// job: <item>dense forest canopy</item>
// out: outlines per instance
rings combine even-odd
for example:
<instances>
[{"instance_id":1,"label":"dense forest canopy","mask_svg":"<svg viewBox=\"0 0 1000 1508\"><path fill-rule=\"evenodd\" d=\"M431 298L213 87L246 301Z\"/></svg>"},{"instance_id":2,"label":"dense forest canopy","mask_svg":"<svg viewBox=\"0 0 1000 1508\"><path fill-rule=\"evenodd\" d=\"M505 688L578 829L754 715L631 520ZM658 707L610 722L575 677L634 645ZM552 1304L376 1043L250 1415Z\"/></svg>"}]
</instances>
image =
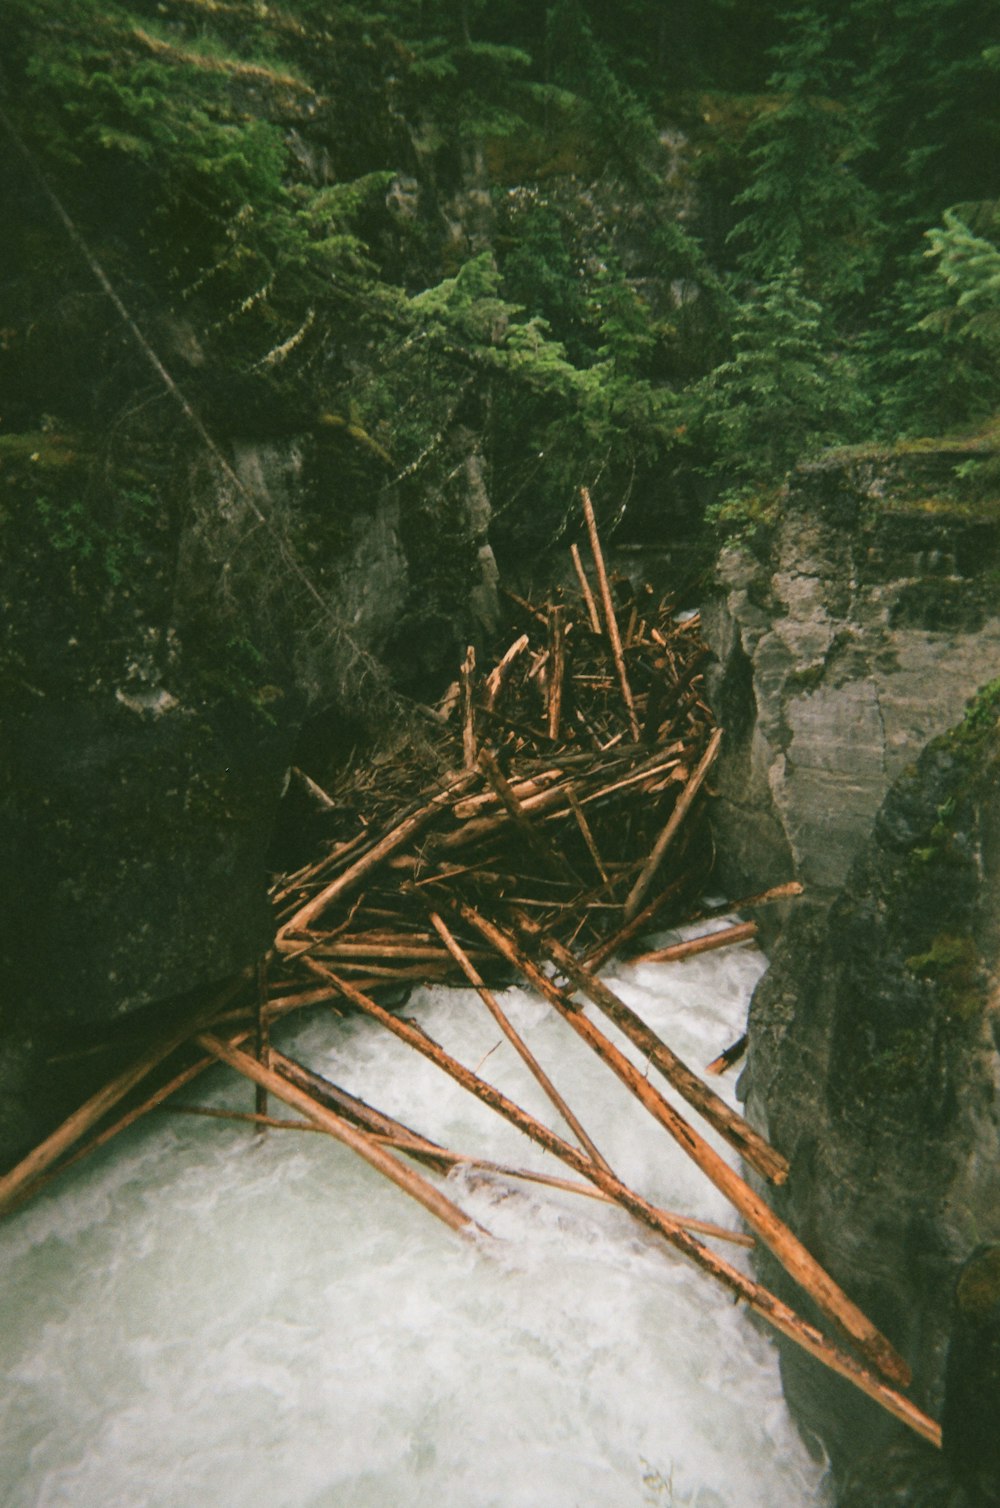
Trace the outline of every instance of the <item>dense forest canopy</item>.
<instances>
[{"instance_id":1,"label":"dense forest canopy","mask_svg":"<svg viewBox=\"0 0 1000 1508\"><path fill-rule=\"evenodd\" d=\"M578 483L664 533L708 513L740 523L773 494L790 464L823 446L955 433L988 436L1000 401L1000 120L996 106L1000 37L991 0L860 0L785 8L762 0L385 0L353 5L330 0L4 0L2 193L8 206L0 382L5 394L0 446L37 433L94 432L136 449L165 431L164 395L46 196L49 187L210 430L222 437L320 432L345 497L395 482L419 510L448 507L448 479L464 446L483 458L500 549L538 548L556 536Z\"/></svg>"}]
</instances>

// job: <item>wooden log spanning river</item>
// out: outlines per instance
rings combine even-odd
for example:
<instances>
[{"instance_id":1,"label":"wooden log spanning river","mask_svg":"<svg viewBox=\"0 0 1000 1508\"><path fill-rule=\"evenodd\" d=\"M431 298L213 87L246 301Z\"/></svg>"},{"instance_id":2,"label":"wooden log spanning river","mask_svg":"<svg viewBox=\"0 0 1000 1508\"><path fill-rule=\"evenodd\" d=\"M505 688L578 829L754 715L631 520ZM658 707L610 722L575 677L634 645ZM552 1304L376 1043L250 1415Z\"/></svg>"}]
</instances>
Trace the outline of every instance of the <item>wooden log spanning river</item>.
<instances>
[{"instance_id":1,"label":"wooden log spanning river","mask_svg":"<svg viewBox=\"0 0 1000 1508\"><path fill-rule=\"evenodd\" d=\"M257 1130L288 1125L267 1114L270 1094L298 1112L300 1124L334 1137L457 1232L487 1236L432 1180L459 1166L498 1166L437 1144L286 1059L272 1044L271 1027L292 1011L310 1008L361 1011L444 1071L570 1168L579 1181L503 1169L611 1200L678 1250L765 1320L935 1445L941 1429L899 1392L911 1379L907 1363L797 1238L647 1077L650 1067L765 1180L780 1185L789 1165L597 976L597 967L615 950L672 962L752 939L754 922L739 922L643 955L642 933L695 915L713 864L708 819L712 768L724 739L703 697L704 649L695 617L609 576L590 498L582 499L592 567L573 548L574 589L558 589L543 603L512 597L514 618L487 669L471 645L453 686L389 763L352 765L322 784L308 771L298 777L339 820L341 836L307 864L274 880L275 940L268 962L189 1012L0 1181L0 1212L12 1211L60 1171L169 1098L213 1062L223 1063L255 1086L254 1111L241 1112ZM526 980L639 1100L780 1260L841 1337L832 1340L704 1244L730 1233L658 1208L621 1180L592 1139L571 1091L513 1027L494 990L517 977ZM507 1098L376 997L426 982L470 985L532 1075L568 1134L559 1134ZM581 1006L582 994L643 1054L647 1071L638 1070ZM791 897L799 887L790 884L752 898L758 904Z\"/></svg>"}]
</instances>

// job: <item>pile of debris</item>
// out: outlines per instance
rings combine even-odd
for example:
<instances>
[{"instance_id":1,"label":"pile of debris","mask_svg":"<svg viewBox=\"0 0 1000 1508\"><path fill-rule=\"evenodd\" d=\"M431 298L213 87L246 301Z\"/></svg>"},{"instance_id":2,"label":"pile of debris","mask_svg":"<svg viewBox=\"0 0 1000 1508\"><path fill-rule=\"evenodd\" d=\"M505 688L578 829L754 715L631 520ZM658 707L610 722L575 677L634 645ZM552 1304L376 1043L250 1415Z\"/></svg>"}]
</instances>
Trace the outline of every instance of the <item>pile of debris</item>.
<instances>
[{"instance_id":1,"label":"pile of debris","mask_svg":"<svg viewBox=\"0 0 1000 1508\"><path fill-rule=\"evenodd\" d=\"M764 1180L780 1185L788 1175L787 1160L714 1091L598 976L599 964L658 922L692 919L713 860L706 816L707 779L722 738L701 695L706 654L694 615L680 622L673 606L610 584L589 497L582 493L594 582L573 548L577 588L540 607L515 598L520 631L486 674L478 674L472 650L437 716L433 751L346 775L334 791L313 793L354 830L329 846L319 859L275 884L276 938L267 960L192 1007L0 1181L0 1215L18 1207L57 1175L152 1110L167 1108L285 1130L322 1132L346 1145L454 1230L485 1241L487 1234L420 1168L444 1176L457 1166L475 1166L486 1176L530 1180L613 1202L722 1285L725 1291L935 1446L941 1428L898 1390L910 1381L909 1365L759 1195L657 1086L657 1075ZM361 1012L441 1069L565 1166L575 1178L498 1165L437 1144L280 1052L271 1042L272 1024L292 1011L322 1004ZM490 989L513 975L529 983L602 1061L738 1212L747 1235L661 1209L621 1181ZM468 983L543 1090L564 1130L543 1124L385 1004L385 996L430 980ZM832 1339L715 1250L705 1240L766 1245L838 1338ZM172 1102L175 1095L220 1061L257 1087L254 1112ZM676 959L750 938L755 924L740 921L642 957ZM603 1028L604 1017L639 1051L641 1068ZM296 1120L280 1120L268 1113L269 1095L296 1111ZM794 882L732 906L796 894Z\"/></svg>"},{"instance_id":2,"label":"pile of debris","mask_svg":"<svg viewBox=\"0 0 1000 1508\"><path fill-rule=\"evenodd\" d=\"M582 495L592 548L594 586L574 545L572 554L579 589L540 606L515 597L517 635L487 672L478 671L473 648L437 712L441 724L433 745L440 774L427 781L427 760L395 758L391 768L351 770L329 794L312 785L314 796L356 827L316 861L275 885L279 951L288 972L285 995L310 961L324 960L362 987L462 979L462 969L427 918L430 911L471 905L495 918L526 914L543 934L558 939L590 963L599 963L648 928L654 916L674 921L702 890L713 862L705 810L706 779L722 738L703 699L702 675L708 655L695 613L678 620L673 603L618 581L613 596L589 497ZM503 961L461 922L463 945L490 978L503 973Z\"/></svg>"}]
</instances>

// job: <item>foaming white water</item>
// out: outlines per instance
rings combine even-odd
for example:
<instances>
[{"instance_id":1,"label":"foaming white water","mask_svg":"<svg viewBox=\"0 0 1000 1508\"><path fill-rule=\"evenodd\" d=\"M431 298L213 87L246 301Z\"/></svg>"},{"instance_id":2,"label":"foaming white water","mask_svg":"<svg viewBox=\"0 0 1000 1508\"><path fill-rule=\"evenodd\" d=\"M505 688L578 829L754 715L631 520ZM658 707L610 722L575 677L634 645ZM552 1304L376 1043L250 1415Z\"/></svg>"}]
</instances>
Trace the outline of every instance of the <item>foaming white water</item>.
<instances>
[{"instance_id":1,"label":"foaming white water","mask_svg":"<svg viewBox=\"0 0 1000 1508\"><path fill-rule=\"evenodd\" d=\"M783 1407L773 1346L711 1282L613 1208L534 1186L464 1175L447 1180L450 1194L500 1240L487 1250L462 1241L351 1155L322 1136L273 1133L260 1140L236 1124L152 1116L0 1230L5 1316L0 1342L6 1384L0 1404L0 1501L12 1508L403 1508L798 1508L827 1502L820 1467L807 1456ZM372 1022L319 1017L289 1030L281 1045L332 1079L450 1147L560 1174L565 1170ZM727 1205L603 1066L539 1000L514 989L504 995L506 1007L616 1171L661 1205L732 1225ZM620 969L615 987L692 1066L699 1067L738 1034L762 957L745 948L674 965ZM434 990L415 995L405 1011L453 1053L493 1082L551 1123L548 1105L472 992ZM217 1070L188 1099L248 1109L253 1091Z\"/></svg>"}]
</instances>

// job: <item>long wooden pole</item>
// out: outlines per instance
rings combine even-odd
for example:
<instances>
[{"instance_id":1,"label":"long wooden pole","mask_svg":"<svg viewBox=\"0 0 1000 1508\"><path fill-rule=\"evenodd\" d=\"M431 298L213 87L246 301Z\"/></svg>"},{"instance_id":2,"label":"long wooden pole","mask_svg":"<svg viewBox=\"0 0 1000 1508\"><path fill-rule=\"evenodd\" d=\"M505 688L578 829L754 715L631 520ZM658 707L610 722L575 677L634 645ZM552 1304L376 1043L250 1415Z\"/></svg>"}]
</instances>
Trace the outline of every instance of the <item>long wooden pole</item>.
<instances>
[{"instance_id":1,"label":"long wooden pole","mask_svg":"<svg viewBox=\"0 0 1000 1508\"><path fill-rule=\"evenodd\" d=\"M912 1375L904 1359L761 1198L696 1131L581 1010L518 948L512 937L463 903L459 913L498 949L559 1012L570 1025L607 1064L738 1211L791 1275L830 1320L837 1324L874 1366L890 1379L906 1387Z\"/></svg>"},{"instance_id":2,"label":"long wooden pole","mask_svg":"<svg viewBox=\"0 0 1000 1508\"><path fill-rule=\"evenodd\" d=\"M583 599L587 610L590 626L595 636L600 636L601 626L594 597L585 573L580 554L579 548L575 543L570 546L571 556Z\"/></svg>"},{"instance_id":3,"label":"long wooden pole","mask_svg":"<svg viewBox=\"0 0 1000 1508\"><path fill-rule=\"evenodd\" d=\"M430 919L448 950L538 1084L575 1135L582 1146L597 1164L610 1172L610 1167L581 1124L506 1015L495 996L487 987L466 953L438 913L432 912Z\"/></svg>"},{"instance_id":4,"label":"long wooden pole","mask_svg":"<svg viewBox=\"0 0 1000 1508\"><path fill-rule=\"evenodd\" d=\"M454 1230L464 1235L474 1234L484 1236L489 1234L415 1170L401 1163L371 1138L272 1070L266 1068L246 1053L230 1047L210 1033L202 1032L195 1038L203 1049L255 1083L267 1088L273 1096L287 1104L349 1148Z\"/></svg>"},{"instance_id":5,"label":"long wooden pole","mask_svg":"<svg viewBox=\"0 0 1000 1508\"><path fill-rule=\"evenodd\" d=\"M556 939L541 936L539 928L527 919L519 919L521 932L542 948L565 976L608 1016L669 1082L762 1176L779 1186L787 1180L789 1169L787 1159L775 1149L737 1112L699 1078L638 1015L601 980L585 967Z\"/></svg>"},{"instance_id":6,"label":"long wooden pole","mask_svg":"<svg viewBox=\"0 0 1000 1508\"><path fill-rule=\"evenodd\" d=\"M166 1100L193 1081L215 1063L215 1058L203 1057L175 1075L140 1103L118 1117L52 1167L25 1186L4 1210L4 1214L12 1213L39 1194L48 1184L106 1144L147 1114L163 1106ZM229 1046L239 1046L252 1035L252 1030L246 1029L229 1038Z\"/></svg>"},{"instance_id":7,"label":"long wooden pole","mask_svg":"<svg viewBox=\"0 0 1000 1508\"><path fill-rule=\"evenodd\" d=\"M662 948L635 955L630 959L630 963L663 962L678 962L690 957L732 946L755 938L758 932L757 922L751 921L737 924Z\"/></svg>"},{"instance_id":8,"label":"long wooden pole","mask_svg":"<svg viewBox=\"0 0 1000 1508\"><path fill-rule=\"evenodd\" d=\"M616 1203L610 1196L594 1186L527 1169L513 1167L476 1156L436 1146L433 1153L424 1149L421 1139L372 1131L371 1136L382 1145L397 1150L414 1159L435 1165L441 1172L450 1172L457 1168L497 1175L504 1178L533 1183L607 1204ZM318 1135L328 1134L323 1127L301 1119L292 1120L207 1106L185 1105L163 1105L163 1111L174 1114L230 1121ZM729 1244L751 1249L755 1244L753 1238L710 1222L687 1216L671 1215L683 1228Z\"/></svg>"},{"instance_id":9,"label":"long wooden pole","mask_svg":"<svg viewBox=\"0 0 1000 1508\"><path fill-rule=\"evenodd\" d=\"M829 1340L764 1287L752 1281L684 1230L675 1218L654 1207L614 1176L606 1172L491 1086L473 1074L409 1023L395 1016L318 964L303 960L309 971L338 985L345 998L432 1061L538 1143L610 1195L613 1200L687 1256L782 1333L829 1368L835 1370L921 1436L940 1448L941 1428L913 1404Z\"/></svg>"},{"instance_id":10,"label":"long wooden pole","mask_svg":"<svg viewBox=\"0 0 1000 1508\"><path fill-rule=\"evenodd\" d=\"M220 1013L247 981L248 974L245 970L215 995L209 1003L203 1003L162 1033L148 1049L92 1096L14 1167L0 1178L0 1213L4 1212L22 1192L71 1148L108 1112L199 1028L204 1026Z\"/></svg>"},{"instance_id":11,"label":"long wooden pole","mask_svg":"<svg viewBox=\"0 0 1000 1508\"><path fill-rule=\"evenodd\" d=\"M722 728L716 728L697 767L685 786L664 829L659 836L625 902L624 913L626 921L631 920L638 911L667 849L691 807L716 757L723 734Z\"/></svg>"},{"instance_id":12,"label":"long wooden pole","mask_svg":"<svg viewBox=\"0 0 1000 1508\"><path fill-rule=\"evenodd\" d=\"M582 504L602 602L610 645L627 714L633 743L640 741L640 729L631 688L628 680L618 625L610 590L604 559L593 508L588 489L581 488Z\"/></svg>"},{"instance_id":13,"label":"long wooden pole","mask_svg":"<svg viewBox=\"0 0 1000 1508\"><path fill-rule=\"evenodd\" d=\"M279 931L276 946L288 950L283 941L289 933L303 930L334 901L358 885L362 879L385 859L402 847L436 816L445 810L455 795L469 786L476 777L475 772L466 770L447 781L443 789L388 832L378 843L295 912Z\"/></svg>"},{"instance_id":14,"label":"long wooden pole","mask_svg":"<svg viewBox=\"0 0 1000 1508\"><path fill-rule=\"evenodd\" d=\"M564 609L559 605L552 607L549 623L550 670L547 687L547 729L550 740L557 741L559 736L565 666L565 640Z\"/></svg>"}]
</instances>

